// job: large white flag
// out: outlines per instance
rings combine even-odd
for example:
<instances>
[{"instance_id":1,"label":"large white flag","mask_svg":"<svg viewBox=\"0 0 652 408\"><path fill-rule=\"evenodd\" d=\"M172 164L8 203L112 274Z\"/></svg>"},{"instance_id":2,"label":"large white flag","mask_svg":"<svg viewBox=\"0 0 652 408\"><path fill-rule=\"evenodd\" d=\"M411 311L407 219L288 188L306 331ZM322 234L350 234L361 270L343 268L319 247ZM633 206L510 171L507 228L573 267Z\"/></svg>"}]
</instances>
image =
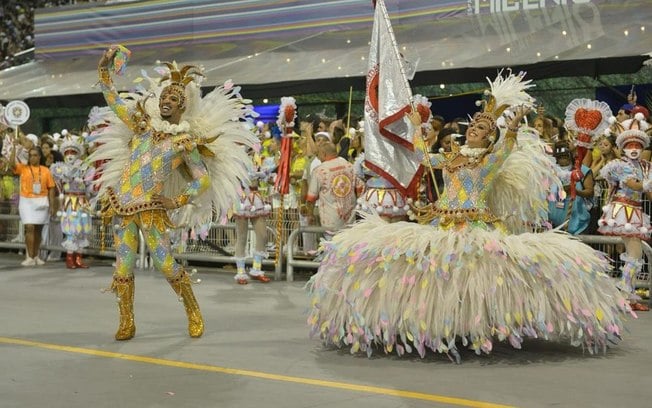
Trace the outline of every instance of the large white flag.
<instances>
[{"instance_id":1,"label":"large white flag","mask_svg":"<svg viewBox=\"0 0 652 408\"><path fill-rule=\"evenodd\" d=\"M387 11L383 0L377 0L376 3L369 57L365 103L365 165L389 181L398 189L408 195L414 194L420 178L420 167L419 156L413 143L414 127L405 114L411 111L412 93L404 72L400 54L398 50Z\"/></svg>"}]
</instances>

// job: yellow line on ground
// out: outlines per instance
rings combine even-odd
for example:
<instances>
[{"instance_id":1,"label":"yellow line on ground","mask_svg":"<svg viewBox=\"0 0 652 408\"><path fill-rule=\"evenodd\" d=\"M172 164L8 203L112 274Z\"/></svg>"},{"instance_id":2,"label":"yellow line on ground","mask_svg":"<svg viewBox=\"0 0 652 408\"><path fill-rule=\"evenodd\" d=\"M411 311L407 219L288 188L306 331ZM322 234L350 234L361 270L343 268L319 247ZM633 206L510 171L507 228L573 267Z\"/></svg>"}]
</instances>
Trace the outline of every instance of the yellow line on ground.
<instances>
[{"instance_id":1,"label":"yellow line on ground","mask_svg":"<svg viewBox=\"0 0 652 408\"><path fill-rule=\"evenodd\" d=\"M0 337L0 343L17 345L103 357L180 368L249 377L316 386L383 395L442 403L466 407L481 408L514 408L510 406L480 401L471 400L446 396L371 386L308 378L288 376L262 372L178 361L135 355L69 346L53 344L7 337Z\"/></svg>"}]
</instances>

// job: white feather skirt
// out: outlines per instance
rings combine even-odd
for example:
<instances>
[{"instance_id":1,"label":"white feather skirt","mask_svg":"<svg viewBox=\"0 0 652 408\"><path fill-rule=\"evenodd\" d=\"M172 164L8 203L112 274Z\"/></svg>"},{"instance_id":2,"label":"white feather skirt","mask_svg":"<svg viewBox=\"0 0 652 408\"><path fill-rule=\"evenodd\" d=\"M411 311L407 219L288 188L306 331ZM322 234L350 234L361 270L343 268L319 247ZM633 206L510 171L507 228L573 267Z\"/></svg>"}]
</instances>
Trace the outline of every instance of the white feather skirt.
<instances>
[{"instance_id":1,"label":"white feather skirt","mask_svg":"<svg viewBox=\"0 0 652 408\"><path fill-rule=\"evenodd\" d=\"M603 255L565 233L553 232L506 235L495 230L467 227L455 232L440 230L429 226L406 222L388 224L375 215L369 215L366 219L339 233L325 245L326 254L318 272L309 283L312 300L308 322L314 335L319 335L324 343L350 347L351 352L364 351L370 355L374 349L401 354L415 350L423 357L428 349L444 353L454 346L467 346L479 354L491 352L494 341L507 341L517 349L527 337L551 340L568 339L572 345L587 347L591 352L606 348L607 337L620 335L624 314L633 312L606 272L610 269L610 263Z\"/></svg>"}]
</instances>

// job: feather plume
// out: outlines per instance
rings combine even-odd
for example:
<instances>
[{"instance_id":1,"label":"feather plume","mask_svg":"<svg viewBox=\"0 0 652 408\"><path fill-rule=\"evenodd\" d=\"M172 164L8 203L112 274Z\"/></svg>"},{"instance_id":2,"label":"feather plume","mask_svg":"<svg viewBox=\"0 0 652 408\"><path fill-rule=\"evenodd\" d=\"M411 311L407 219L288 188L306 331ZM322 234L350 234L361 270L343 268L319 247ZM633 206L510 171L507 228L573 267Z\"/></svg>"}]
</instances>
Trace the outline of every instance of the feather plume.
<instances>
[{"instance_id":1,"label":"feather plume","mask_svg":"<svg viewBox=\"0 0 652 408\"><path fill-rule=\"evenodd\" d=\"M547 221L548 202L547 198L553 185L558 185L558 191L563 191L562 183L555 171L553 163L545 151L545 144L539 140L538 133L532 128L521 128L518 134L517 145L503 164L487 196L487 202L493 214L503 219L506 226L513 233L530 231L535 227L539 227Z\"/></svg>"},{"instance_id":2,"label":"feather plume","mask_svg":"<svg viewBox=\"0 0 652 408\"><path fill-rule=\"evenodd\" d=\"M493 112L496 119L503 113L503 111L511 106L523 106L532 107L535 101L533 97L529 95L526 91L536 85L531 84L532 80L524 80L526 72L520 72L516 75L512 73L511 69L507 69L508 75L503 77L503 70L500 70L495 80L487 79L490 86L490 99L485 108L485 112Z\"/></svg>"}]
</instances>

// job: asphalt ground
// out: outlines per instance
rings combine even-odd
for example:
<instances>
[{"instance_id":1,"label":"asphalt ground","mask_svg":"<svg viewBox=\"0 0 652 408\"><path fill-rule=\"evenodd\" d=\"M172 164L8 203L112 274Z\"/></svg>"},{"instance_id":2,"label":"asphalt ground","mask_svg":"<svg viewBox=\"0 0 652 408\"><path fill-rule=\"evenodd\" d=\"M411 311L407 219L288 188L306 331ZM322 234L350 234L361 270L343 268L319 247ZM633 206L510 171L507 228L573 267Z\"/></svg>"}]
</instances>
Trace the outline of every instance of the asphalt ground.
<instances>
[{"instance_id":1,"label":"asphalt ground","mask_svg":"<svg viewBox=\"0 0 652 408\"><path fill-rule=\"evenodd\" d=\"M234 283L232 272L204 266L199 268L200 285L193 286L207 325L204 336L196 340L187 337L185 312L162 275L153 270L136 270L135 306L137 333L131 341L117 342L113 338L119 320L115 296L99 290L110 285L112 271L111 260L91 260L92 268L85 270L67 270L62 262L51 262L39 267L20 267L21 256L8 252L0 252L0 407L175 407L288 407L386 408L393 407L646 407L651 405L648 376L652 362L652 314L641 312L638 319L628 319L623 342L595 356L567 344L528 340L521 351L498 343L490 356L477 356L469 351L462 351L463 365L454 365L445 355L430 353L424 357L375 354L371 357L323 346L318 339L310 339L306 322L308 299L304 286L308 274L299 274L296 282L251 283L243 287Z\"/></svg>"}]
</instances>

